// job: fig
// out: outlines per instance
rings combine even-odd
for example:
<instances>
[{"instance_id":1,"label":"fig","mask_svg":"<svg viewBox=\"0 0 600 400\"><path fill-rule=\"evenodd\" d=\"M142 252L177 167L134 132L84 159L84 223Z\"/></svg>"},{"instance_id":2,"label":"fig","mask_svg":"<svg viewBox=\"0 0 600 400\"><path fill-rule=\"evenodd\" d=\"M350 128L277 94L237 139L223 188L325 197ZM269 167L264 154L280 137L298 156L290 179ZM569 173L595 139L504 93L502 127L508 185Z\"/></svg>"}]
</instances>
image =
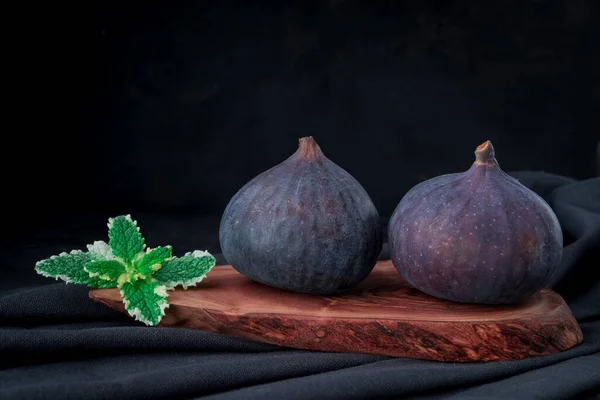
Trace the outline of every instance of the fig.
<instances>
[{"instance_id":1,"label":"fig","mask_svg":"<svg viewBox=\"0 0 600 400\"><path fill-rule=\"evenodd\" d=\"M299 293L330 294L359 283L371 272L382 250L383 230L378 212L367 192L353 176L326 157L312 137L300 138L297 151L281 163L261 173L242 187L231 199L222 216L219 233L220 242L223 254L234 269L255 281L278 288Z\"/></svg>"},{"instance_id":2,"label":"fig","mask_svg":"<svg viewBox=\"0 0 600 400\"><path fill-rule=\"evenodd\" d=\"M561 260L563 239L559 221L550 207L541 197L501 170L491 142L487 141L475 149L475 161L467 171L439 176L420 183L407 192L392 214L388 228L390 257L395 267L404 279L421 291L440 298L465 303L504 304L519 303L548 285Z\"/></svg>"}]
</instances>

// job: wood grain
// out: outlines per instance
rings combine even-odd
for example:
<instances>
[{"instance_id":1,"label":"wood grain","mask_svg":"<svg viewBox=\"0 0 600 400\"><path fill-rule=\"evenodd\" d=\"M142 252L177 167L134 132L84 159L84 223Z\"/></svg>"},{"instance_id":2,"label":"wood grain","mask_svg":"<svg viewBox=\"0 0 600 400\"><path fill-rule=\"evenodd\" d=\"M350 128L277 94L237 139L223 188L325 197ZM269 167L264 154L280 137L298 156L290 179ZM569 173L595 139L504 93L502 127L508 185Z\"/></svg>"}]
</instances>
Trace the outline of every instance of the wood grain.
<instances>
[{"instance_id":1,"label":"wood grain","mask_svg":"<svg viewBox=\"0 0 600 400\"><path fill-rule=\"evenodd\" d=\"M172 291L169 296L170 306L159 326L194 328L293 348L337 352L354 352L455 362L509 360L548 355L568 349L580 343L584 337L568 306L556 292L545 289L523 304L512 306L498 306L463 304L435 298L416 290L401 278L389 261L381 261L361 284L336 296L319 296L287 292L251 281L229 266L217 266L198 287ZM89 292L92 299L124 312L123 304L117 289L99 289Z\"/></svg>"}]
</instances>

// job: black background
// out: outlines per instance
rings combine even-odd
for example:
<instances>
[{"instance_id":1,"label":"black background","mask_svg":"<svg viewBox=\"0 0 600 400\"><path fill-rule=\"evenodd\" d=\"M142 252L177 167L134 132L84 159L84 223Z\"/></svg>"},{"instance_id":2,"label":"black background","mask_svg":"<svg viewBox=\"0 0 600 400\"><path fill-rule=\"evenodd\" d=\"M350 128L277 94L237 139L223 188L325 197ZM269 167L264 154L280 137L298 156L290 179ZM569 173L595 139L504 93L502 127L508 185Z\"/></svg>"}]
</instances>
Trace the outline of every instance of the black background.
<instances>
[{"instance_id":1,"label":"black background","mask_svg":"<svg viewBox=\"0 0 600 400\"><path fill-rule=\"evenodd\" d=\"M8 10L4 50L6 123L2 134L3 221L0 268L0 370L0 375L14 386L0 386L1 395L65 398L118 398L125 387L129 398L189 396L221 392L230 397L314 398L381 397L388 395L457 396L464 392L474 398L533 396L564 398L577 393L592 393L591 374L598 378L600 328L598 324L600 223L600 121L600 13L594 1L331 1L313 2L205 1L193 2L86 2L68 5L45 4ZM541 360L473 366L456 366L411 360L388 360L373 356L324 354L279 349L202 332L146 329L130 319L88 300L86 288L59 283L34 274L35 261L106 238L106 218L130 212L139 223L150 246L172 244L176 254L203 248L219 256L218 223L229 198L251 178L294 153L299 137L312 135L328 157L353 175L367 190L385 221L411 186L434 176L468 169L476 146L491 139L500 165L549 200L563 225L569 274L557 287L582 325L587 341L572 352Z\"/></svg>"},{"instance_id":2,"label":"black background","mask_svg":"<svg viewBox=\"0 0 600 400\"><path fill-rule=\"evenodd\" d=\"M29 213L32 222L95 209L114 213L144 211L191 212L219 216L233 194L252 177L283 160L296 149L298 137L313 135L327 156L355 176L368 191L383 218L388 217L403 194L415 184L432 176L468 169L476 146L489 138L495 145L500 165L506 170L540 170L579 179L592 177L600 128L599 95L598 18L594 1L511 1L507 2L443 1L360 2L354 1L286 2L87 2L83 5L37 6L14 39L15 55L8 61L19 77L12 106L25 102L27 110L4 135L8 142L2 159L6 188L21 182L23 186L6 196L10 210L28 199L36 203Z\"/></svg>"}]
</instances>

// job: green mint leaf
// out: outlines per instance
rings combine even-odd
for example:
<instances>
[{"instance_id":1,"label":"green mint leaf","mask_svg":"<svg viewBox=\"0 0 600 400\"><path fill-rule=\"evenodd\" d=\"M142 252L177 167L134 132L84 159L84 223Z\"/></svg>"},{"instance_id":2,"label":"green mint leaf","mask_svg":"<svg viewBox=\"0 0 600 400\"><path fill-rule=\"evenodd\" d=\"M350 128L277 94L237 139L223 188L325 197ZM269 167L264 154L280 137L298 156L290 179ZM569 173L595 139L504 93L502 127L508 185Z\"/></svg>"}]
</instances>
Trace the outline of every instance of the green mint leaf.
<instances>
[{"instance_id":1,"label":"green mint leaf","mask_svg":"<svg viewBox=\"0 0 600 400\"><path fill-rule=\"evenodd\" d=\"M94 277L90 277L87 283L90 288L96 289L113 288L117 287L117 283L113 281L103 279L97 276L92 276Z\"/></svg>"},{"instance_id":2,"label":"green mint leaf","mask_svg":"<svg viewBox=\"0 0 600 400\"><path fill-rule=\"evenodd\" d=\"M117 283L120 276L126 273L126 267L119 261L115 259L111 260L95 260L90 262L86 264L84 268L88 273L92 277L97 277L101 279L107 280L113 283L113 286L117 286Z\"/></svg>"},{"instance_id":3,"label":"green mint leaf","mask_svg":"<svg viewBox=\"0 0 600 400\"><path fill-rule=\"evenodd\" d=\"M145 276L160 269L163 263L168 260L172 259L172 250L171 246L167 246L163 247L160 246L152 249L148 248L141 258L134 260L134 267L137 272L142 275Z\"/></svg>"},{"instance_id":4,"label":"green mint leaf","mask_svg":"<svg viewBox=\"0 0 600 400\"><path fill-rule=\"evenodd\" d=\"M116 259L109 244L103 241L96 241L92 244L87 246L88 250L90 254L94 260L107 260Z\"/></svg>"},{"instance_id":5,"label":"green mint leaf","mask_svg":"<svg viewBox=\"0 0 600 400\"><path fill-rule=\"evenodd\" d=\"M169 306L167 300L168 295L165 287L161 285L151 277L144 279L139 279L132 282L128 281L123 283L119 286L120 292L127 311L131 316L147 325L157 325L165 314L165 309Z\"/></svg>"},{"instance_id":6,"label":"green mint leaf","mask_svg":"<svg viewBox=\"0 0 600 400\"><path fill-rule=\"evenodd\" d=\"M192 253L186 253L183 257L179 258L175 257L170 260L166 261L160 269L152 275L156 280L167 287L167 289L172 289L176 286L181 285L185 290L189 286L195 285L206 277L206 275L214 266L216 262L216 258L206 251L196 251Z\"/></svg>"},{"instance_id":7,"label":"green mint leaf","mask_svg":"<svg viewBox=\"0 0 600 400\"><path fill-rule=\"evenodd\" d=\"M84 270L84 266L91 261L91 257L89 253L85 253L79 250L74 250L69 253L63 252L58 255L55 255L47 259L37 262L35 266L35 271L43 276L60 279L68 283L83 284L87 284L90 277L88 273Z\"/></svg>"},{"instance_id":8,"label":"green mint leaf","mask_svg":"<svg viewBox=\"0 0 600 400\"><path fill-rule=\"evenodd\" d=\"M132 220L130 215L120 216L114 218L110 218L108 223L109 233L109 243L113 254L123 260L129 265L145 247L144 239L139 231L139 227L137 226L137 222Z\"/></svg>"},{"instance_id":9,"label":"green mint leaf","mask_svg":"<svg viewBox=\"0 0 600 400\"><path fill-rule=\"evenodd\" d=\"M79 284L85 284L94 289L101 289L118 287L127 312L137 320L149 325L157 325L165 314L165 310L169 305L167 299L169 290L181 285L184 289L201 281L216 263L216 259L206 251L195 251L180 258L173 257L171 246L162 246L146 249L146 245L136 221L132 220L130 214L108 219L109 242L97 241L87 245L88 252L74 250L69 253L64 252L36 263L35 270L41 275Z\"/></svg>"}]
</instances>

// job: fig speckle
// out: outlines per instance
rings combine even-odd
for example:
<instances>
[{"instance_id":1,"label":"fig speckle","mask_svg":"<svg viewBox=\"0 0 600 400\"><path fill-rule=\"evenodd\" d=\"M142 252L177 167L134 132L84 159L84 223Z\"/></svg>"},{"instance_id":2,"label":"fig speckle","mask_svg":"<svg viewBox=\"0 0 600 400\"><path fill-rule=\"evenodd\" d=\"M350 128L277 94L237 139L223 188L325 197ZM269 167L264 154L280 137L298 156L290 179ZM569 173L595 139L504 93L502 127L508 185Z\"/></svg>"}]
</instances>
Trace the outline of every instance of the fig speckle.
<instances>
[{"instance_id":1,"label":"fig speckle","mask_svg":"<svg viewBox=\"0 0 600 400\"><path fill-rule=\"evenodd\" d=\"M467 171L440 176L420 183L408 192L399 203L390 220L388 232L391 259L395 267L406 280L418 289L431 295L459 302L497 304L519 303L549 284L556 273L562 256L562 231L556 216L548 204L538 195L501 170L495 157L492 144L488 141L477 148L475 161ZM445 276L455 278L449 283Z\"/></svg>"},{"instance_id":2,"label":"fig speckle","mask_svg":"<svg viewBox=\"0 0 600 400\"><path fill-rule=\"evenodd\" d=\"M237 271L258 282L290 291L318 294L332 294L358 283L368 275L376 263L382 248L383 234L378 212L364 188L347 172L326 157L312 137L301 138L297 151L281 163L260 174L245 185L233 196L225 210L220 224L219 237L223 254L227 260Z\"/></svg>"}]
</instances>

